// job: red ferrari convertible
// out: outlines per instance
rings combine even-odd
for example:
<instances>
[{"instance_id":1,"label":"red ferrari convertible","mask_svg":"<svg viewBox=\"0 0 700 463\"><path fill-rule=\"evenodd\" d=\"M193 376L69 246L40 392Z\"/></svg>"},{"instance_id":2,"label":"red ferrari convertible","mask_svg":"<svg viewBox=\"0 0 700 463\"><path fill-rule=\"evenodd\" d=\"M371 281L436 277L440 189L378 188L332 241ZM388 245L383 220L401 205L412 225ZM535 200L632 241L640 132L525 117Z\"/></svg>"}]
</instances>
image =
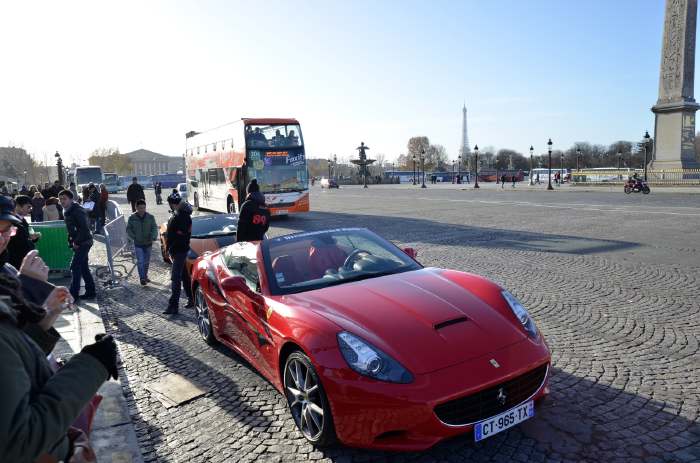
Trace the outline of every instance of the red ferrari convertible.
<instances>
[{"instance_id":1,"label":"red ferrari convertible","mask_svg":"<svg viewBox=\"0 0 700 463\"><path fill-rule=\"evenodd\" d=\"M423 267L416 261L413 249L402 250L368 230L358 227L288 235L257 242L236 243L198 258L192 272L199 331L206 343L221 342L241 354L286 397L291 414L302 434L314 445L328 445L337 439L346 445L389 450L421 451L450 436L471 432L478 442L534 416L536 403L547 395L551 352L527 311L511 293L483 277L458 271Z\"/></svg>"}]
</instances>

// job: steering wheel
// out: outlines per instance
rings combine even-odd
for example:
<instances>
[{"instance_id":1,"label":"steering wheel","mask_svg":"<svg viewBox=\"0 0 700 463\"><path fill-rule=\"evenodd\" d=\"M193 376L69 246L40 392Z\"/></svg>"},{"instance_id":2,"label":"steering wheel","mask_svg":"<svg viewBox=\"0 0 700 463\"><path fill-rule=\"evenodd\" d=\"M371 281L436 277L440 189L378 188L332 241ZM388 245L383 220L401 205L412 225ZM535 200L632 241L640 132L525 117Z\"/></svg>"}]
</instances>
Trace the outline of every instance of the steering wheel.
<instances>
[{"instance_id":1,"label":"steering wheel","mask_svg":"<svg viewBox=\"0 0 700 463\"><path fill-rule=\"evenodd\" d=\"M352 267L360 254L364 254L371 255L368 251L361 249L354 249L347 257L343 263L342 268L349 271L352 270Z\"/></svg>"}]
</instances>

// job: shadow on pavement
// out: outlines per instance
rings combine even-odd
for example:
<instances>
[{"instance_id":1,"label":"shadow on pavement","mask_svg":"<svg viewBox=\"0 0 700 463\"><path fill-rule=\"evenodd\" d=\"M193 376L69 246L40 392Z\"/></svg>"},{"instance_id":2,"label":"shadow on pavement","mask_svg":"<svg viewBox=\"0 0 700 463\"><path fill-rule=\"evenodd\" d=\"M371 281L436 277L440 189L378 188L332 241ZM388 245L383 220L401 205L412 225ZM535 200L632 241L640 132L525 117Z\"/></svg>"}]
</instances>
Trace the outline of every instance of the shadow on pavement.
<instances>
[{"instance_id":1,"label":"shadow on pavement","mask_svg":"<svg viewBox=\"0 0 700 463\"><path fill-rule=\"evenodd\" d=\"M404 243L424 243L454 246L469 246L474 247L582 255L610 252L639 247L639 243L617 240L610 240L492 228L438 222L434 220L393 216L378 216L363 214L320 212L309 212L308 214L293 216L272 222L271 234L276 227L297 231L308 231L342 227L365 227L392 241Z\"/></svg>"}]
</instances>

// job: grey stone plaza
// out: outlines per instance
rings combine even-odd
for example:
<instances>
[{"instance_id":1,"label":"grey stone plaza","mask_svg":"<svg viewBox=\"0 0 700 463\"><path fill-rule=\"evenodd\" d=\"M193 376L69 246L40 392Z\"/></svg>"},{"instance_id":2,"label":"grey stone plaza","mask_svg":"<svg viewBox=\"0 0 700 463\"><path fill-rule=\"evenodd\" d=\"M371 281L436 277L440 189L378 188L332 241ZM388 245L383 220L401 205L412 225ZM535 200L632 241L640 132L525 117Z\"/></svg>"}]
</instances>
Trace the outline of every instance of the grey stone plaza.
<instances>
[{"instance_id":1,"label":"grey stone plaza","mask_svg":"<svg viewBox=\"0 0 700 463\"><path fill-rule=\"evenodd\" d=\"M700 462L700 264L698 195L665 193L649 196L569 190L554 192L483 188L477 191L452 184L424 190L399 184L364 189L359 186L330 190L312 189L312 212L272 221L271 235L339 226L365 226L398 244L417 248L419 261L425 265L459 269L484 275L512 290L530 310L553 351L552 394L530 421L475 445L470 434L440 444L427 452L406 454L375 452L336 446L321 450L310 446L297 431L282 396L241 358L224 348L211 348L199 338L193 312L185 311L173 319L160 315L169 294L168 268L154 252L151 287L140 287L132 262L122 262L131 273L120 288L101 292L99 303L106 329L117 338L123 365L120 378L143 459L148 462L257 461L398 462L519 461ZM176 372L206 391L205 395L177 407L166 407L145 385ZM155 206L158 221L168 217L164 206Z\"/></svg>"}]
</instances>

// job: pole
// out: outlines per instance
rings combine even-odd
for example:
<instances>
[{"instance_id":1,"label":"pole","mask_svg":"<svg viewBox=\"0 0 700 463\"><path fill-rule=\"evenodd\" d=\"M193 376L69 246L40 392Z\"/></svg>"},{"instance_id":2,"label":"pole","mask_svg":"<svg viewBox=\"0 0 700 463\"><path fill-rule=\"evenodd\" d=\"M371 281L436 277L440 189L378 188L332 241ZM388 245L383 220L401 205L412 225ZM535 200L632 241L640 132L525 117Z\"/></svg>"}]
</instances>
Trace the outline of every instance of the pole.
<instances>
[{"instance_id":1,"label":"pole","mask_svg":"<svg viewBox=\"0 0 700 463\"><path fill-rule=\"evenodd\" d=\"M416 159L415 154L412 159L413 161L413 183L412 183L415 187L416 183Z\"/></svg>"},{"instance_id":2,"label":"pole","mask_svg":"<svg viewBox=\"0 0 700 463\"><path fill-rule=\"evenodd\" d=\"M474 152L475 173L475 182L474 187L475 189L479 189L480 187L478 183L478 174L479 176L478 167L479 167L478 160L478 145L475 145Z\"/></svg>"},{"instance_id":3,"label":"pole","mask_svg":"<svg viewBox=\"0 0 700 463\"><path fill-rule=\"evenodd\" d=\"M551 181L552 159L551 160L552 150L552 142L550 138L547 144L548 144L548 185L547 190L553 190L553 187Z\"/></svg>"},{"instance_id":4,"label":"pole","mask_svg":"<svg viewBox=\"0 0 700 463\"><path fill-rule=\"evenodd\" d=\"M563 183L564 177L563 169L564 157L563 152L560 157L560 176L558 184L559 187Z\"/></svg>"},{"instance_id":5,"label":"pole","mask_svg":"<svg viewBox=\"0 0 700 463\"><path fill-rule=\"evenodd\" d=\"M422 184L421 188L427 188L427 186L425 184L425 174L424 155L424 150L421 154L421 159L420 157L421 162L422 178Z\"/></svg>"},{"instance_id":6,"label":"pole","mask_svg":"<svg viewBox=\"0 0 700 463\"><path fill-rule=\"evenodd\" d=\"M529 178L530 176L529 183L530 185L534 185L533 172L532 174L533 166L533 155L531 152L530 157L530 171Z\"/></svg>"},{"instance_id":7,"label":"pole","mask_svg":"<svg viewBox=\"0 0 700 463\"><path fill-rule=\"evenodd\" d=\"M648 144L650 137L648 131L646 131L644 137L644 180L646 183L647 179L647 171L648 157L647 159L648 153Z\"/></svg>"}]
</instances>

